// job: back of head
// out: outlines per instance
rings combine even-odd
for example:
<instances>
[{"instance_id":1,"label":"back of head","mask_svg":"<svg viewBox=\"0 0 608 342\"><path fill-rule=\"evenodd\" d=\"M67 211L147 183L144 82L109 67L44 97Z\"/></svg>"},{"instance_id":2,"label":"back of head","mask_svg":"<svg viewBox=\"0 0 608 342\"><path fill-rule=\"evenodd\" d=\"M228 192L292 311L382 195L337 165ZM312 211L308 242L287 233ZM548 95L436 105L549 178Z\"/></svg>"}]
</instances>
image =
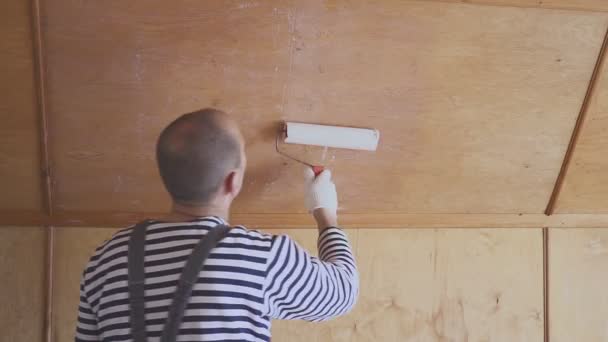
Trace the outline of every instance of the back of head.
<instances>
[{"instance_id":1,"label":"back of head","mask_svg":"<svg viewBox=\"0 0 608 342\"><path fill-rule=\"evenodd\" d=\"M156 153L159 170L165 186L175 202L192 205L199 205L208 203L221 187L226 176L230 171L241 166L241 142L238 136L236 126L224 112L212 108L208 108L183 115L174 121L162 131L157 143Z\"/></svg>"}]
</instances>

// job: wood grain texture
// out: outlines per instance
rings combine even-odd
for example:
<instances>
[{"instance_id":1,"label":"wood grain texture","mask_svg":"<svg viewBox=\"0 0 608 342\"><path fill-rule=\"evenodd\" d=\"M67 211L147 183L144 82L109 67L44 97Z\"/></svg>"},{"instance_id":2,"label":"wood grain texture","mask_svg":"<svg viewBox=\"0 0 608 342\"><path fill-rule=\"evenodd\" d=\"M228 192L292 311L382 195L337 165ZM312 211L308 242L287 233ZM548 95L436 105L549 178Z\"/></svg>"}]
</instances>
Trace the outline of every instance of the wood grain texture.
<instances>
[{"instance_id":1,"label":"wood grain texture","mask_svg":"<svg viewBox=\"0 0 608 342\"><path fill-rule=\"evenodd\" d=\"M376 127L382 132L379 151L374 153L287 147L287 151L334 168L343 212L474 213L541 213L551 192L606 24L605 14L423 2L389 2L381 6L363 1L251 2L134 2L106 1L74 6L71 1L63 0L45 8L49 69L49 105L52 146L51 155L55 165L57 210L154 212L167 208L168 200L157 177L153 154L155 139L162 127L178 114L210 105L225 109L238 117L248 142L249 168L245 188L234 209L236 213L302 213L300 167L278 156L272 146L279 120Z\"/></svg>"},{"instance_id":2,"label":"wood grain texture","mask_svg":"<svg viewBox=\"0 0 608 342\"><path fill-rule=\"evenodd\" d=\"M550 342L556 342L583 341L588 342L602 342L608 340L608 295L606 291L608 262L608 229L549 229L549 249L550 261L549 268L550 280L549 284L550 304Z\"/></svg>"},{"instance_id":3,"label":"wood grain texture","mask_svg":"<svg viewBox=\"0 0 608 342\"><path fill-rule=\"evenodd\" d=\"M467 341L542 341L542 243L540 230L403 230L361 230L347 230L357 256L361 274L361 297L358 305L352 314L328 323L313 325L305 323L275 321L273 325L273 340L280 341ZM56 238L56 302L55 329L57 342L71 341L74 329L79 279L82 268L95 247L108 237L112 231L107 229L58 228ZM287 233L308 249L314 250L317 230L268 230L273 233Z\"/></svg>"},{"instance_id":4,"label":"wood grain texture","mask_svg":"<svg viewBox=\"0 0 608 342\"><path fill-rule=\"evenodd\" d=\"M561 191L556 203L556 213L608 213L608 159L604 156L608 155L608 63L604 60L594 92L591 96L585 121L581 125L578 141L573 151L569 167L564 179ZM604 58L608 58L608 54Z\"/></svg>"},{"instance_id":5,"label":"wood grain texture","mask_svg":"<svg viewBox=\"0 0 608 342\"><path fill-rule=\"evenodd\" d=\"M281 101L288 65L288 17L290 13L285 1L256 2L228 1L217 2L184 0L170 3L159 1L136 1L128 4L121 1L93 2L74 7L72 1L57 1L46 7L47 37L49 68L49 108L51 120L52 158L56 162L57 208L103 210L122 208L139 211L151 208L161 210L167 208L168 200L156 170L154 151L156 139L162 128L181 114L208 106L219 107L238 116L249 145L249 153L255 156L266 149L273 162L266 165L254 162L250 170L250 176L260 167L268 170L281 160L274 154L270 130L276 133L274 120L279 120L282 110ZM274 171L267 175L253 178L258 182L273 175ZM87 201L81 200L86 193Z\"/></svg>"},{"instance_id":6,"label":"wood grain texture","mask_svg":"<svg viewBox=\"0 0 608 342\"><path fill-rule=\"evenodd\" d=\"M413 0L416 1L435 1L453 3L472 4L489 5L502 6L521 7L528 8L551 9L580 10L589 11L608 11L608 2L601 0Z\"/></svg>"},{"instance_id":7,"label":"wood grain texture","mask_svg":"<svg viewBox=\"0 0 608 342\"><path fill-rule=\"evenodd\" d=\"M335 2L329 3L309 1L301 4L295 19L296 41L289 87L287 112L294 120L302 116L313 122L351 124L357 126L373 125L382 132L379 151L373 155L354 152L330 153L342 198L353 200L344 203L343 208L352 212L384 211L470 213L543 212L552 189L608 22L606 16L539 10L425 3L391 2L391 6L379 6L365 1Z\"/></svg>"},{"instance_id":8,"label":"wood grain texture","mask_svg":"<svg viewBox=\"0 0 608 342\"><path fill-rule=\"evenodd\" d=\"M0 134L0 187L4 195L0 197L0 209L41 210L40 174L38 149L39 149L34 69L29 1L17 0L5 0L0 3L0 76Z\"/></svg>"},{"instance_id":9,"label":"wood grain texture","mask_svg":"<svg viewBox=\"0 0 608 342\"><path fill-rule=\"evenodd\" d=\"M351 231L351 236L356 246L361 278L361 295L356 309L349 316L316 326L308 323L276 321L273 325L273 338L278 341L396 341L543 341L541 230L504 230L438 230L434 231L414 230ZM312 248L313 233L294 232L307 247Z\"/></svg>"},{"instance_id":10,"label":"wood grain texture","mask_svg":"<svg viewBox=\"0 0 608 342\"><path fill-rule=\"evenodd\" d=\"M75 228L56 228L55 235L54 285L55 289L53 298L54 314L52 320L54 333L53 342L64 342L73 341L76 327L77 310L79 301L79 286L84 269L89 259L93 254L95 249L111 236L116 230L90 228L82 230Z\"/></svg>"},{"instance_id":11,"label":"wood grain texture","mask_svg":"<svg viewBox=\"0 0 608 342\"><path fill-rule=\"evenodd\" d=\"M8 342L42 342L45 313L45 232L40 228L26 227L0 227L0 291L2 295L0 301L0 322L1 340Z\"/></svg>"},{"instance_id":12,"label":"wood grain texture","mask_svg":"<svg viewBox=\"0 0 608 342\"><path fill-rule=\"evenodd\" d=\"M578 143L581 132L581 128L586 121L591 104L591 100L595 93L600 75L602 71L605 56L608 49L608 30L605 34L603 42L597 57L585 96L582 104L565 154L564 155L563 162L553 190L544 214L551 215L555 213L555 205L562 191L564 180L569 170L573 154Z\"/></svg>"}]
</instances>

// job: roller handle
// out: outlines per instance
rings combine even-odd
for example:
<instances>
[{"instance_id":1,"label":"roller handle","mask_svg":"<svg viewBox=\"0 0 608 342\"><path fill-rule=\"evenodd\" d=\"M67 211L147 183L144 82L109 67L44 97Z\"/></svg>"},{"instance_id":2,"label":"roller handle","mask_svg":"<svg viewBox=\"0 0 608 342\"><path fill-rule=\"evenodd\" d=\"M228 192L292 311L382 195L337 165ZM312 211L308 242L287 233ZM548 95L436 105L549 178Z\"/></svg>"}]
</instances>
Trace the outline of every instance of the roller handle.
<instances>
[{"instance_id":1,"label":"roller handle","mask_svg":"<svg viewBox=\"0 0 608 342\"><path fill-rule=\"evenodd\" d=\"M313 172L316 178L320 173L322 173L324 170L324 166L318 165L313 165L312 168Z\"/></svg>"}]
</instances>

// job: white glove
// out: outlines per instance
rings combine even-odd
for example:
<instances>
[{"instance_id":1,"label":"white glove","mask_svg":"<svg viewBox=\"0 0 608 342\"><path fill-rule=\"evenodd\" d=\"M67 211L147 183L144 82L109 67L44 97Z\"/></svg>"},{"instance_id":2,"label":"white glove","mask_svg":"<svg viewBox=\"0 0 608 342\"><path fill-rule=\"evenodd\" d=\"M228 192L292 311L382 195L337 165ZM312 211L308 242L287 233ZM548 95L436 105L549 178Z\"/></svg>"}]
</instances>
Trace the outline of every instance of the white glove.
<instances>
[{"instance_id":1,"label":"white glove","mask_svg":"<svg viewBox=\"0 0 608 342\"><path fill-rule=\"evenodd\" d=\"M310 167L306 167L305 172L305 205L309 212L319 208L325 208L337 211L338 204L336 188L335 185L331 179L331 172L327 170L322 171L316 178L313 171Z\"/></svg>"}]
</instances>

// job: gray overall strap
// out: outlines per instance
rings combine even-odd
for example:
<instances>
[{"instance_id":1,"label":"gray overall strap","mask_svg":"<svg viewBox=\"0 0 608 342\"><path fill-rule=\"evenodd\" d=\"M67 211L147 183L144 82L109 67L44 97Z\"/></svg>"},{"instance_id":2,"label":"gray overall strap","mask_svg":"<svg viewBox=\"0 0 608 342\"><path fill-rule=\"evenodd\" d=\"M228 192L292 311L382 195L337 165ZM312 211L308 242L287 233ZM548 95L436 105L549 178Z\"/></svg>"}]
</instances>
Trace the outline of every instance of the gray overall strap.
<instances>
[{"instance_id":1,"label":"gray overall strap","mask_svg":"<svg viewBox=\"0 0 608 342\"><path fill-rule=\"evenodd\" d=\"M212 250L227 234L231 227L221 224L212 228L198 243L194 248L182 272L165 324L160 342L175 342L194 285L197 281L206 259ZM131 310L131 323L134 342L146 342L144 304L144 260L145 230L148 224L137 224L129 242L129 286Z\"/></svg>"},{"instance_id":2,"label":"gray overall strap","mask_svg":"<svg viewBox=\"0 0 608 342\"><path fill-rule=\"evenodd\" d=\"M209 255L212 249L218 244L220 240L226 236L231 227L224 225L217 225L210 230L198 243L187 262L181 275L163 331L160 342L172 342L176 341L179 330L194 284L196 284L199 276L199 272L203 269L204 262Z\"/></svg>"},{"instance_id":3,"label":"gray overall strap","mask_svg":"<svg viewBox=\"0 0 608 342\"><path fill-rule=\"evenodd\" d=\"M144 221L139 223L134 227L129 240L128 247L128 283L131 327L133 342L146 342L146 330L144 304L144 291L145 271L144 267L145 245L145 241L146 229L148 225L148 221Z\"/></svg>"}]
</instances>

